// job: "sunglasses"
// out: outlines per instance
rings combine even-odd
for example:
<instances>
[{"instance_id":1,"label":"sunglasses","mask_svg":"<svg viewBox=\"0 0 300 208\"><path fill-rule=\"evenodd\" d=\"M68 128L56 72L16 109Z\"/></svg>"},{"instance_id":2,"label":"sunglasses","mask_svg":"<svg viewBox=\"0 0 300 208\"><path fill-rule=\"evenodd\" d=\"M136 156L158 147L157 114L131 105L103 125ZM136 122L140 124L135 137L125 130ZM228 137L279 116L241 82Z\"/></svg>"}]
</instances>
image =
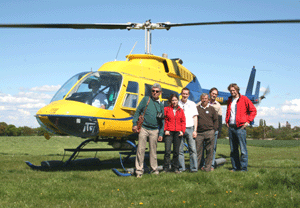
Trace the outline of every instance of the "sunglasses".
<instances>
[{"instance_id":1,"label":"sunglasses","mask_svg":"<svg viewBox=\"0 0 300 208\"><path fill-rule=\"evenodd\" d=\"M152 90L152 92L159 93L161 91L157 90Z\"/></svg>"}]
</instances>

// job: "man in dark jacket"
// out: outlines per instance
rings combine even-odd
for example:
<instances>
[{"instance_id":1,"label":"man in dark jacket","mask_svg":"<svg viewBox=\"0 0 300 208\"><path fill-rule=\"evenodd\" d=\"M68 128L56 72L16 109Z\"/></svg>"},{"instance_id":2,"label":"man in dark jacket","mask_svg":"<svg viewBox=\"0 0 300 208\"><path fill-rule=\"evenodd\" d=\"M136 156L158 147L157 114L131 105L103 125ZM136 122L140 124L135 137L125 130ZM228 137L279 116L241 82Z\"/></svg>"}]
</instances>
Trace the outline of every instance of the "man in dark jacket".
<instances>
[{"instance_id":1,"label":"man in dark jacket","mask_svg":"<svg viewBox=\"0 0 300 208\"><path fill-rule=\"evenodd\" d=\"M141 101L138 106L133 119L133 125L132 129L136 134L138 131L137 126L137 122L140 115L143 115L145 109L147 105L147 108L144 117L144 121L141 129L139 133L138 145L135 164L136 166L136 175L139 179L141 177L144 171L144 158L147 142L147 137L149 140L150 162L151 170L152 168L152 173L157 175L159 174L157 160L157 140L161 141L163 137L164 129L164 124L163 119L157 118L158 113L161 113L161 115L164 115L164 105L160 102L159 97L161 93L161 88L160 84L156 83L152 87L150 101L149 96L145 96ZM149 99L148 107L147 104Z\"/></svg>"},{"instance_id":2,"label":"man in dark jacket","mask_svg":"<svg viewBox=\"0 0 300 208\"><path fill-rule=\"evenodd\" d=\"M214 139L215 132L218 128L218 116L215 110L209 103L208 95L207 93L203 93L200 98L201 100L200 105L197 106L198 114L198 123L197 132L198 134L196 138L197 154L198 167L200 168L201 161L202 159L202 155L204 154L204 150L203 146L205 141L206 156L205 161L205 166L201 169L208 172L211 171L212 162L213 158Z\"/></svg>"},{"instance_id":3,"label":"man in dark jacket","mask_svg":"<svg viewBox=\"0 0 300 208\"><path fill-rule=\"evenodd\" d=\"M231 152L230 154L232 166L233 167L232 171L247 171L248 161L248 155L246 141L246 128L254 119L256 115L257 111L253 104L246 96L240 95L239 91L240 89L237 84L233 83L228 86L228 90L230 91L231 95L228 100L227 106L226 117L225 121L228 128L229 137ZM241 150L241 157L240 159L239 152L239 145Z\"/></svg>"}]
</instances>

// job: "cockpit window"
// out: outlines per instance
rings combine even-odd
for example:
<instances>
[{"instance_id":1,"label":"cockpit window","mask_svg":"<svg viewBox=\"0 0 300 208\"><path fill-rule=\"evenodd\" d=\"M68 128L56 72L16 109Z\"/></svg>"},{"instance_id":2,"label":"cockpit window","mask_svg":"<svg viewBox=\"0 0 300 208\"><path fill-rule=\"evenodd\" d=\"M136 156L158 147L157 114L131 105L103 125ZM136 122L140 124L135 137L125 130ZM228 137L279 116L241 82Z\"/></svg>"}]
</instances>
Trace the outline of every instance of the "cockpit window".
<instances>
[{"instance_id":1,"label":"cockpit window","mask_svg":"<svg viewBox=\"0 0 300 208\"><path fill-rule=\"evenodd\" d=\"M76 83L79 80L88 73L91 73L89 72L84 72L77 74L68 80L58 91L52 99L51 102L52 102L64 99L64 98L66 95L70 90Z\"/></svg>"},{"instance_id":2,"label":"cockpit window","mask_svg":"<svg viewBox=\"0 0 300 208\"><path fill-rule=\"evenodd\" d=\"M94 72L82 79L73 89L69 94L66 100L72 100L84 103L100 108L112 110L116 101L118 95L122 80L121 74L113 72Z\"/></svg>"}]
</instances>

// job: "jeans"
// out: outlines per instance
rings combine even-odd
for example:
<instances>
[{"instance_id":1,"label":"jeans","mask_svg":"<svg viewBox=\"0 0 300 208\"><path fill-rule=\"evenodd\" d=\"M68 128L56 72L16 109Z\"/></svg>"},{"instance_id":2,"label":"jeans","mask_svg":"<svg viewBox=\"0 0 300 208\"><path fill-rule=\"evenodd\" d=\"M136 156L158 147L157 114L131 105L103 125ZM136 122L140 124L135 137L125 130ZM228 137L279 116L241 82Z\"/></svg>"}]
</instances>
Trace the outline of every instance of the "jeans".
<instances>
[{"instance_id":1,"label":"jeans","mask_svg":"<svg viewBox=\"0 0 300 208\"><path fill-rule=\"evenodd\" d=\"M216 153L217 145L218 131L215 131L215 136L214 134L215 138L214 145L213 154L212 167L215 168L216 168L215 165L215 157Z\"/></svg>"},{"instance_id":2,"label":"jeans","mask_svg":"<svg viewBox=\"0 0 300 208\"><path fill-rule=\"evenodd\" d=\"M170 156L172 152L172 142L173 144L173 166L175 171L178 171L179 169L179 163L178 159L179 155L179 148L181 139L179 136L179 132L175 131L170 131L170 135L165 135L165 146L164 165L163 169L167 171L170 169L171 161Z\"/></svg>"},{"instance_id":3,"label":"jeans","mask_svg":"<svg viewBox=\"0 0 300 208\"><path fill-rule=\"evenodd\" d=\"M186 170L185 166L184 147L185 146L184 144L185 140L187 140L189 149L190 163L190 171L196 171L198 170L197 163L197 159L196 142L194 137L193 139L193 135L194 127L187 127L185 133L182 138L181 140L179 154L179 159L180 171L184 171Z\"/></svg>"},{"instance_id":4,"label":"jeans","mask_svg":"<svg viewBox=\"0 0 300 208\"><path fill-rule=\"evenodd\" d=\"M230 155L232 166L234 171L240 170L243 171L247 171L248 161L247 143L246 140L246 129L237 128L231 127L230 126L228 131L229 135L229 138L231 151ZM239 156L239 147L240 145L241 157L239 157Z\"/></svg>"}]
</instances>

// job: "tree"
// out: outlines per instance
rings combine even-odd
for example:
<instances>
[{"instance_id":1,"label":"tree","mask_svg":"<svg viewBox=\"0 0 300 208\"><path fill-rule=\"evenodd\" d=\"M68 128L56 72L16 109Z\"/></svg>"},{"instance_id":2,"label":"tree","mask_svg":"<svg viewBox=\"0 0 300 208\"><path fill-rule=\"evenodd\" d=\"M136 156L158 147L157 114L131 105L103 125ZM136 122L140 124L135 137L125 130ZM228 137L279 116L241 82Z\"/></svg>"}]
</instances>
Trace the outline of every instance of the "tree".
<instances>
[{"instance_id":1,"label":"tree","mask_svg":"<svg viewBox=\"0 0 300 208\"><path fill-rule=\"evenodd\" d=\"M264 121L265 120L261 119L259 121L259 126L263 126L264 125Z\"/></svg>"},{"instance_id":2,"label":"tree","mask_svg":"<svg viewBox=\"0 0 300 208\"><path fill-rule=\"evenodd\" d=\"M8 125L4 122L0 122L0 136L5 136L6 134L6 129Z\"/></svg>"},{"instance_id":3,"label":"tree","mask_svg":"<svg viewBox=\"0 0 300 208\"><path fill-rule=\"evenodd\" d=\"M34 131L32 128L25 126L23 127L19 127L20 132L21 130L21 135L24 136L30 136L34 135L35 132Z\"/></svg>"},{"instance_id":4,"label":"tree","mask_svg":"<svg viewBox=\"0 0 300 208\"><path fill-rule=\"evenodd\" d=\"M35 129L37 135L40 136L44 136L45 133L50 133L48 131L41 127L39 127Z\"/></svg>"},{"instance_id":5,"label":"tree","mask_svg":"<svg viewBox=\"0 0 300 208\"><path fill-rule=\"evenodd\" d=\"M11 124L7 126L6 131L6 135L9 136L20 136L21 134L21 133L20 129L19 129L13 125Z\"/></svg>"},{"instance_id":6,"label":"tree","mask_svg":"<svg viewBox=\"0 0 300 208\"><path fill-rule=\"evenodd\" d=\"M252 130L252 138L254 139L258 139L263 138L263 128L265 127L262 126L258 126L260 127L253 127Z\"/></svg>"}]
</instances>

